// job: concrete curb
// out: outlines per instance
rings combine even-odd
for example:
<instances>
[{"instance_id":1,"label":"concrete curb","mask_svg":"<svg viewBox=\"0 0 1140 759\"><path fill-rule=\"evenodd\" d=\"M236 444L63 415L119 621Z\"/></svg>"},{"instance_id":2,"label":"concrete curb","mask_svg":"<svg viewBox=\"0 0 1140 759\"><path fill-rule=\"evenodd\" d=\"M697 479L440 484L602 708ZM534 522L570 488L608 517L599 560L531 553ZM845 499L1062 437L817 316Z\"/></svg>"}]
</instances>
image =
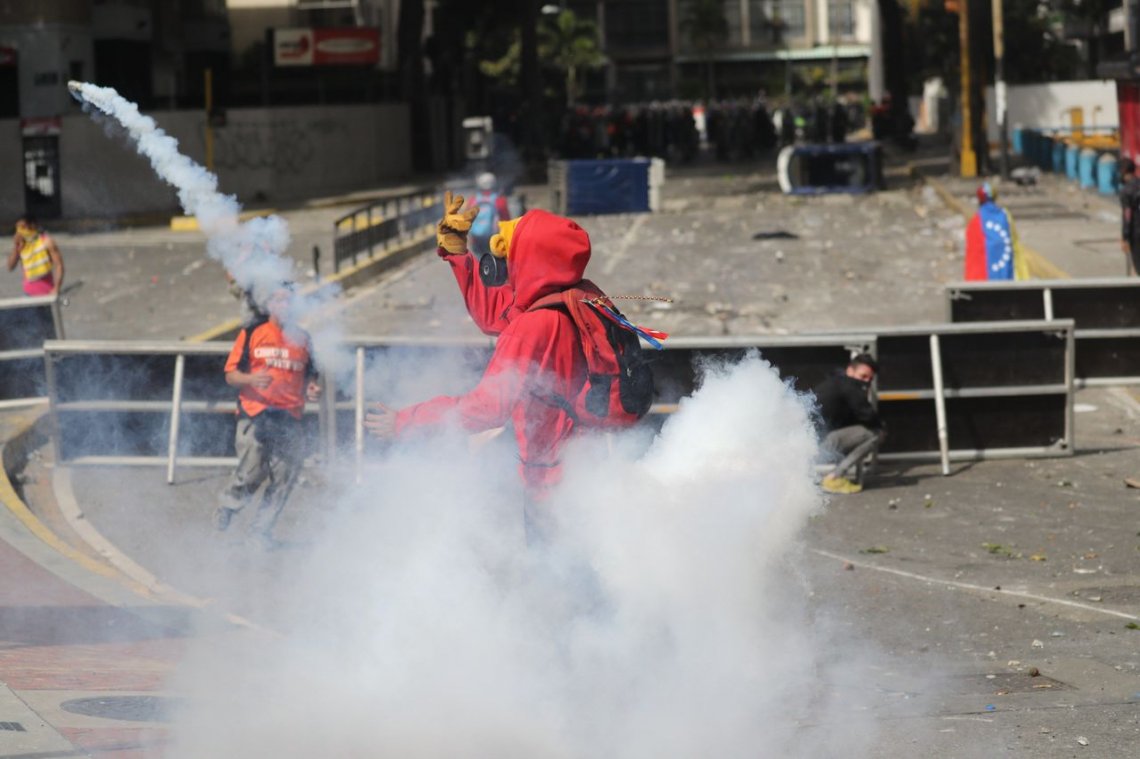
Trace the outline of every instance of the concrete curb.
<instances>
[{"instance_id":1,"label":"concrete curb","mask_svg":"<svg viewBox=\"0 0 1140 759\"><path fill-rule=\"evenodd\" d=\"M86 521L76 499L69 504L57 504L64 518L83 542L104 560L97 560L78 550L57 534L35 515L17 492L12 482L13 475L23 467L30 450L40 447L46 437L47 411L39 411L16 422L16 431L0 448L0 502L27 532L32 540L50 549L72 567L106 582L96 587L71 573L65 573L30 555L0 530L0 538L70 584L114 606L128 608L145 617L149 608L176 606L207 612L232 625L276 636L281 634L235 613L211 609L213 601L184 593L160 581L122 552ZM57 469L53 474L52 490L58 500L61 489L66 497L71 490L70 478Z\"/></svg>"},{"instance_id":2,"label":"concrete curb","mask_svg":"<svg viewBox=\"0 0 1140 759\"><path fill-rule=\"evenodd\" d=\"M1064 279L1071 278L1070 274L1054 264L1043 255L1022 242L1021 247L1026 257L1031 277L1038 279ZM912 165L910 169L913 175L932 188L939 196L944 205L962 216L966 221L971 218L972 212L941 183L935 179L918 171L916 167Z\"/></svg>"},{"instance_id":3,"label":"concrete curb","mask_svg":"<svg viewBox=\"0 0 1140 759\"><path fill-rule=\"evenodd\" d=\"M117 582L143 598L151 601L158 600L147 588L124 575L112 566L96 560L76 549L45 525L30 509L17 492L12 482L13 474L23 468L29 453L46 436L41 426L46 423L47 411L38 411L35 416L29 416L18 421L16 431L0 448L3 465L0 469L0 500L10 513L36 538L86 571Z\"/></svg>"}]
</instances>

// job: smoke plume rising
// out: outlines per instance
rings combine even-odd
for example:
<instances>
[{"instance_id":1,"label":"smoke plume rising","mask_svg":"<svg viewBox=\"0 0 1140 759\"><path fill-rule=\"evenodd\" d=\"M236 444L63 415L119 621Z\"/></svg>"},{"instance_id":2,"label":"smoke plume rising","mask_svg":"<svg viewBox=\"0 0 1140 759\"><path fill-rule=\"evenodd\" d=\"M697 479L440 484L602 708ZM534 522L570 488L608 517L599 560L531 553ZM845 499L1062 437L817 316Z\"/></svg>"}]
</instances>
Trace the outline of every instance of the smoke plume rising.
<instances>
[{"instance_id":1,"label":"smoke plume rising","mask_svg":"<svg viewBox=\"0 0 1140 759\"><path fill-rule=\"evenodd\" d=\"M197 219L205 236L208 255L223 265L238 286L248 293L259 307L264 309L270 296L282 283L295 280L294 261L286 255L291 238L286 221L277 215L253 218L243 223L239 218L241 207L236 198L219 191L217 177L179 151L177 141L161 129L152 118L141 113L137 105L120 96L114 89L71 80L67 88L89 113L93 111L111 118L121 126L140 154L147 158L157 175L175 188L183 210ZM332 288L324 289L294 297L284 324L287 330L296 327L336 294ZM325 366L344 367L348 361L334 350L338 333L323 327L312 335L317 360Z\"/></svg>"}]
</instances>

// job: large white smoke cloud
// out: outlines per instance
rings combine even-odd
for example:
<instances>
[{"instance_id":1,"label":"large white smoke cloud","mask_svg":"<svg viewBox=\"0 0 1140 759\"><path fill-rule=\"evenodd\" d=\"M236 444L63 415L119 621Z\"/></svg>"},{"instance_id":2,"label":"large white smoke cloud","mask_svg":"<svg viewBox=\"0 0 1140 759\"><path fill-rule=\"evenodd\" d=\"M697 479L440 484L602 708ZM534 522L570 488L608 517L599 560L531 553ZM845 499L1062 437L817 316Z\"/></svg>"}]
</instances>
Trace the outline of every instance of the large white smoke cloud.
<instances>
[{"instance_id":1,"label":"large white smoke cloud","mask_svg":"<svg viewBox=\"0 0 1140 759\"><path fill-rule=\"evenodd\" d=\"M273 615L287 632L282 638L211 644L195 649L177 686L192 703L179 724L170 756L507 757L723 757L857 755L866 745L865 725L832 721L826 730L803 730L836 714L823 682L827 649L811 629L804 589L792 567L799 552L797 533L820 503L810 468L816 445L806 401L785 387L767 364L753 356L737 366L716 368L638 459L628 454L639 446L587 439L568 452L565 483L547 509L554 519L542 545L525 545L516 475L509 457L470 457L456 440L389 453L364 487L344 502Z\"/></svg>"}]
</instances>

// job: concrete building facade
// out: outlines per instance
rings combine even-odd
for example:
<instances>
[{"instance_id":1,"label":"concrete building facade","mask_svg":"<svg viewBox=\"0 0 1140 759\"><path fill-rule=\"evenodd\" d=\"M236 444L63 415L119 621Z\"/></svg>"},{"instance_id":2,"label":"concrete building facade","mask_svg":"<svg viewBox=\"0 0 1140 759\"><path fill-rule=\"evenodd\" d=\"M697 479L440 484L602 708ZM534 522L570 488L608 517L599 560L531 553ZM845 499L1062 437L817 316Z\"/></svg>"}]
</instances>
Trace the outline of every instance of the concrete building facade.
<instances>
[{"instance_id":1,"label":"concrete building facade","mask_svg":"<svg viewBox=\"0 0 1140 759\"><path fill-rule=\"evenodd\" d=\"M818 68L824 69L823 84L831 85L836 78L841 86L882 91L873 57L878 41L878 14L876 0L720 0L728 35L714 47L702 48L691 20L692 6L687 0L577 0L558 4L598 23L605 52L611 63L606 72L605 91L609 100L647 100L677 97L690 98L703 97L710 78L716 97L751 96L762 90L770 94L801 94L805 86L820 85Z\"/></svg>"}]
</instances>

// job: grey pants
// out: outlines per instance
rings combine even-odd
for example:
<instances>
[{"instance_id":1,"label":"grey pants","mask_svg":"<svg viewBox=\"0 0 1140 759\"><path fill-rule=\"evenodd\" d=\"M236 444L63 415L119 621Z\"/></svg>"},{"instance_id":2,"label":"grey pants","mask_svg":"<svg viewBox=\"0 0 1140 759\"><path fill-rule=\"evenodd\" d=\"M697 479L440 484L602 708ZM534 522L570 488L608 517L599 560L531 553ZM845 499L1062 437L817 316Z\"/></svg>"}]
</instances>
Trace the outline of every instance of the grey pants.
<instances>
[{"instance_id":1,"label":"grey pants","mask_svg":"<svg viewBox=\"0 0 1140 759\"><path fill-rule=\"evenodd\" d=\"M877 449L880 441L880 432L861 425L853 425L833 430L826 435L820 445L824 451L836 454L841 459L832 472L833 476L842 477L851 469L860 465L865 457ZM858 467L860 480L862 474L861 467Z\"/></svg>"},{"instance_id":2,"label":"grey pants","mask_svg":"<svg viewBox=\"0 0 1140 759\"><path fill-rule=\"evenodd\" d=\"M235 436L235 446L238 458L238 464L229 484L222 494L220 507L238 512L251 500L262 484L266 485L250 528L251 533L269 537L280 514L298 478L303 461L301 453L301 426L298 422L293 435L277 434L267 442L257 439L254 419L242 415L238 420Z\"/></svg>"}]
</instances>

